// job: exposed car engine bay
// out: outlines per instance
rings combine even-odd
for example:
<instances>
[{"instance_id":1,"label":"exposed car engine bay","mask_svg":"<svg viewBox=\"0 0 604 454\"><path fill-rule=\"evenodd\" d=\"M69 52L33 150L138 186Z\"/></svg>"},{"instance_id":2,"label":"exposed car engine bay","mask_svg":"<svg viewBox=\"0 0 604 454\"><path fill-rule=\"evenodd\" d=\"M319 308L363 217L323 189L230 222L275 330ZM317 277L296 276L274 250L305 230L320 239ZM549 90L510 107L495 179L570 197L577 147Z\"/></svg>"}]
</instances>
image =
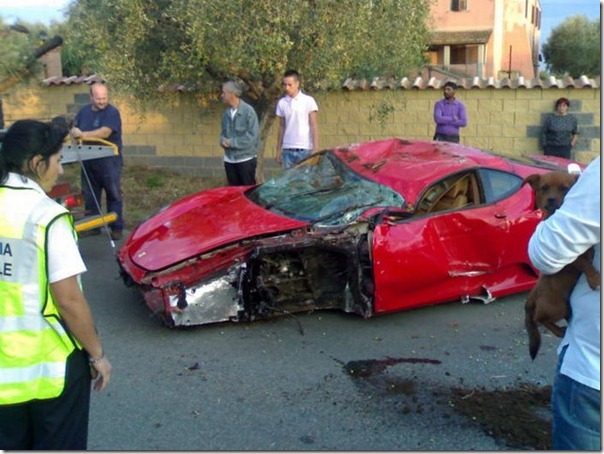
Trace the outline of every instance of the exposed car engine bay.
<instances>
[{"instance_id":1,"label":"exposed car engine bay","mask_svg":"<svg viewBox=\"0 0 604 454\"><path fill-rule=\"evenodd\" d=\"M354 227L326 236L303 239L292 246L291 241L268 238L260 240L247 258L231 266L220 275L196 284L171 283L146 294L148 304L158 306L157 297L161 298L167 309L163 314L167 326L183 326L231 321L250 321L321 309L337 309L367 317L372 315L373 282L371 262L367 241L370 235L365 231L359 235L358 228L360 224L366 230L367 223L359 223ZM155 303L150 302L147 295L154 295ZM156 312L162 312L159 306Z\"/></svg>"}]
</instances>

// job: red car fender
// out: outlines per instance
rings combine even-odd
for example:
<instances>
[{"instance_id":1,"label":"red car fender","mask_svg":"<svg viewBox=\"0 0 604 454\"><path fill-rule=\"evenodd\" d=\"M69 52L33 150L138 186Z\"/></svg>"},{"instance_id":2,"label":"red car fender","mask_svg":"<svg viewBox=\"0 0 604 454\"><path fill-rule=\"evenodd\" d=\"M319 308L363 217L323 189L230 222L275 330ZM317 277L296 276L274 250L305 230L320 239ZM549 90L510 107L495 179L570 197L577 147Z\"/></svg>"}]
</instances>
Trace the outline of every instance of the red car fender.
<instances>
[{"instance_id":1,"label":"red car fender","mask_svg":"<svg viewBox=\"0 0 604 454\"><path fill-rule=\"evenodd\" d=\"M522 188L518 192L496 204L473 207L459 211L439 213L409 219L394 225L387 223L377 226L373 233L372 253L375 285L374 310L376 314L390 312L483 294L486 288L494 297L530 289L536 280L536 274L530 263L527 251L528 241L541 217L541 213L533 208L533 202L528 196L531 191Z\"/></svg>"}]
</instances>

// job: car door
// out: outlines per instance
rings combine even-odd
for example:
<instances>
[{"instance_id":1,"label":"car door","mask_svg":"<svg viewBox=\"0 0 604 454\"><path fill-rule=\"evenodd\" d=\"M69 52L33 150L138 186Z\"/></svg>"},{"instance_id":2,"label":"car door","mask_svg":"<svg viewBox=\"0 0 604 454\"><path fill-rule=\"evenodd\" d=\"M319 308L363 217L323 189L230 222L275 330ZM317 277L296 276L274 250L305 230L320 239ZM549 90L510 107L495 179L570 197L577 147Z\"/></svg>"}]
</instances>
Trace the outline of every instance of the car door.
<instances>
[{"instance_id":1,"label":"car door","mask_svg":"<svg viewBox=\"0 0 604 454\"><path fill-rule=\"evenodd\" d=\"M395 222L384 221L375 227L372 238L372 252L375 288L374 309L375 313L387 312L432 304L485 293L484 286L492 282L492 278L507 260L505 251L513 224L510 220L506 200L518 192L523 181L516 176L503 171L503 175L476 170L471 172L472 184L470 205L423 214ZM435 186L453 187L445 181L439 181ZM424 194L430 197L430 187ZM512 215L517 216L515 208Z\"/></svg>"},{"instance_id":2,"label":"car door","mask_svg":"<svg viewBox=\"0 0 604 454\"><path fill-rule=\"evenodd\" d=\"M542 212L535 208L534 194L532 188L517 175L492 169L480 169L479 173L481 181L485 189L485 196L487 203L495 203L498 208L497 215L499 219L506 222L507 235L500 247L500 260L496 273L492 274L485 284L494 296L498 296L528 290L534 286L537 278L537 274L528 257L528 243L537 225L542 219Z\"/></svg>"}]
</instances>

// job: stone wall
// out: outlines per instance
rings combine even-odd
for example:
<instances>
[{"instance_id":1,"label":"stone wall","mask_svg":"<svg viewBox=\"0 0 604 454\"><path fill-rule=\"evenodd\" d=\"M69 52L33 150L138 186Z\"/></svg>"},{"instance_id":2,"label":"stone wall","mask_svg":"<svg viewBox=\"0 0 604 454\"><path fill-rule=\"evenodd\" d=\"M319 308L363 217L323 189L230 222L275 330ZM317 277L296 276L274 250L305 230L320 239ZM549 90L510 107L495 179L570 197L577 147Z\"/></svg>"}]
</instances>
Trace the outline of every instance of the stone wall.
<instances>
[{"instance_id":1,"label":"stone wall","mask_svg":"<svg viewBox=\"0 0 604 454\"><path fill-rule=\"evenodd\" d=\"M539 153L538 138L543 117L552 111L556 98L566 97L571 101L570 110L579 120L581 137L574 151L576 160L587 163L600 153L600 88L519 88L515 89L499 88L458 89L457 95L467 106L469 125L461 131L461 143L509 156L519 156ZM121 111L124 130L124 154L126 163L139 163L156 167L168 167L181 172L199 175L223 176L222 152L218 142L222 104L216 103L208 108L201 109L190 95L182 94L174 104L142 113L135 111L127 98L113 97L112 101ZM332 92L315 95L319 108L320 148L326 148L343 144L396 136L411 139L431 139L434 132L432 113L433 103L442 97L441 90L427 89L387 89ZM56 115L77 112L78 108L88 102L88 84L49 86L21 86L4 94L4 112L7 125L19 118L48 119ZM276 121L270 131L265 150L265 168L268 175L278 170L274 160L276 141Z\"/></svg>"}]
</instances>

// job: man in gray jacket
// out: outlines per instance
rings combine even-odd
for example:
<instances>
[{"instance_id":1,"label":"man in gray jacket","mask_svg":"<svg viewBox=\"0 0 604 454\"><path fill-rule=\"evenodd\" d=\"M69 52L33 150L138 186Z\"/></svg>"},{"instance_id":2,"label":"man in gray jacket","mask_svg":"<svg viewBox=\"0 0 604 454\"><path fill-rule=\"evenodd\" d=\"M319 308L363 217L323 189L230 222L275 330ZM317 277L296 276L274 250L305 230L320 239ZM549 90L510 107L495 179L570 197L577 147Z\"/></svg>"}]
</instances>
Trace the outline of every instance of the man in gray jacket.
<instances>
[{"instance_id":1,"label":"man in gray jacket","mask_svg":"<svg viewBox=\"0 0 604 454\"><path fill-rule=\"evenodd\" d=\"M239 84L235 81L229 80L223 84L221 97L224 103L228 106L222 115L220 141L220 145L224 150L224 162L228 185L252 185L256 184L255 176L257 164L257 155L259 143L259 127L257 115L252 106L240 99L242 90Z\"/></svg>"}]
</instances>

